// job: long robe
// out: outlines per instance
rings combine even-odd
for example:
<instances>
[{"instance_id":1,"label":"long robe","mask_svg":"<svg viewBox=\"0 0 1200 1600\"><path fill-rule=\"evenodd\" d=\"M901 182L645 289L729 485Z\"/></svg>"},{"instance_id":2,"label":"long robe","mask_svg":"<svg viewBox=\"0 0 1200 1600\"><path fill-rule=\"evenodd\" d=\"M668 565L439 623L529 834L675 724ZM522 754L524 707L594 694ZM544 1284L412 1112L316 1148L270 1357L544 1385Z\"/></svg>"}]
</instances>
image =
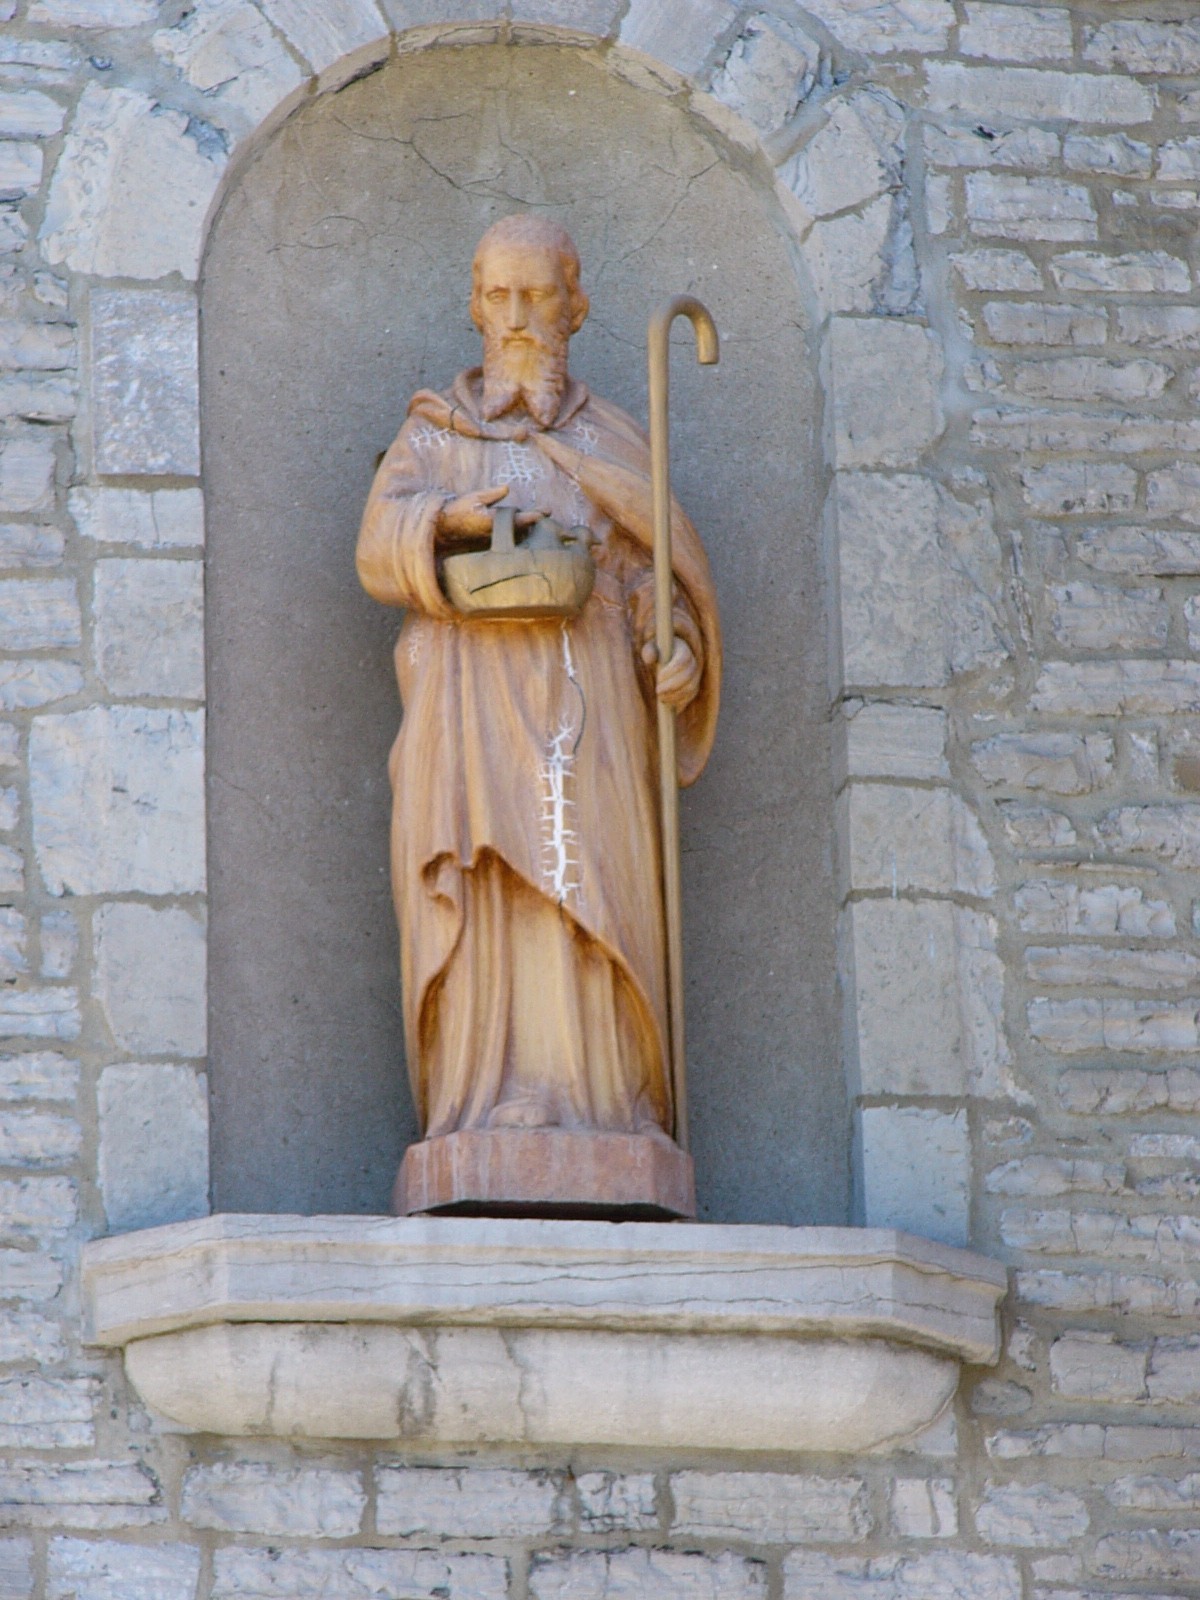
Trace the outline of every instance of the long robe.
<instances>
[{"instance_id":1,"label":"long robe","mask_svg":"<svg viewBox=\"0 0 1200 1600\"><path fill-rule=\"evenodd\" d=\"M653 635L652 529L648 441L631 419L572 379L550 429L509 417L488 423L479 412L480 373L463 373L446 395L421 390L379 468L364 514L357 555L360 579L372 597L407 610L394 655L404 715L388 766L394 795L391 864L399 926L406 1047L414 1097L426 1135L521 1121L531 1106L533 1123L627 1131L670 1130L672 1112L666 1044L665 932L661 899L653 677L640 652ZM439 582L438 513L454 495L508 482L508 504L547 512L565 526L588 525L597 572L592 594L576 618L511 621L468 619L453 609ZM679 779L693 782L707 760L717 716L721 667L720 631L707 559L693 526L672 504L675 627L702 665L699 694L679 716Z\"/></svg>"}]
</instances>

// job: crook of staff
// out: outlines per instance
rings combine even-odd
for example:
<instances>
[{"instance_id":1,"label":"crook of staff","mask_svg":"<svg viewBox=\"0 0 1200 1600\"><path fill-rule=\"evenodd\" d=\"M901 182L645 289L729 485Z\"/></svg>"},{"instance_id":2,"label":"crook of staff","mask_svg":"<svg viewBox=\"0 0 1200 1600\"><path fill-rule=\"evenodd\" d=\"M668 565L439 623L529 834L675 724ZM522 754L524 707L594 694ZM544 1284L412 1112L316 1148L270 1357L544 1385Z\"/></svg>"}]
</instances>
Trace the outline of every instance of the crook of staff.
<instances>
[{"instance_id":1,"label":"crook of staff","mask_svg":"<svg viewBox=\"0 0 1200 1600\"><path fill-rule=\"evenodd\" d=\"M651 319L648 331L648 357L656 649L660 668L668 664L674 649L670 468L669 463L669 341L673 322L685 316L694 329L698 362L711 366L719 361L718 333L712 315L698 299L679 295L665 304ZM669 1039L676 1143L685 1151L689 1145L684 1010L682 895L675 709L660 699L657 704L660 784L662 875L667 942Z\"/></svg>"}]
</instances>

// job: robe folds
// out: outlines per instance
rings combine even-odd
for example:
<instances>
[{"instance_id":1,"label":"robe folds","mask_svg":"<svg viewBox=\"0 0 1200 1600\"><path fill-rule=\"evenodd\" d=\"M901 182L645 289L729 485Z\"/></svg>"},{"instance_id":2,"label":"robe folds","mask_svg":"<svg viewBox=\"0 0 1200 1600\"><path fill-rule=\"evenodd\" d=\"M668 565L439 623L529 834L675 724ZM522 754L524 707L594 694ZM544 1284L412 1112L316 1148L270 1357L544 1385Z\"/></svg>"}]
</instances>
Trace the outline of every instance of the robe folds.
<instances>
[{"instance_id":1,"label":"robe folds","mask_svg":"<svg viewBox=\"0 0 1200 1600\"><path fill-rule=\"evenodd\" d=\"M399 926L406 1048L414 1096L425 1135L513 1123L632 1132L670 1130L664 920L661 897L654 680L640 650L654 636L651 501L648 441L630 417L571 380L553 426L542 429L525 418L482 419L477 370L462 374L448 393L418 392L400 433L380 464L364 514L357 554L360 579L372 597L407 611L394 656L404 715L388 766L393 790L392 881ZM590 529L596 574L593 592L576 618L502 621L466 618L451 606L439 582L438 514L448 499L508 483L507 503ZM691 522L672 504L676 634L687 641L702 669L699 692L678 718L680 782L691 783L704 767L715 731L721 675L721 636L707 559Z\"/></svg>"}]
</instances>

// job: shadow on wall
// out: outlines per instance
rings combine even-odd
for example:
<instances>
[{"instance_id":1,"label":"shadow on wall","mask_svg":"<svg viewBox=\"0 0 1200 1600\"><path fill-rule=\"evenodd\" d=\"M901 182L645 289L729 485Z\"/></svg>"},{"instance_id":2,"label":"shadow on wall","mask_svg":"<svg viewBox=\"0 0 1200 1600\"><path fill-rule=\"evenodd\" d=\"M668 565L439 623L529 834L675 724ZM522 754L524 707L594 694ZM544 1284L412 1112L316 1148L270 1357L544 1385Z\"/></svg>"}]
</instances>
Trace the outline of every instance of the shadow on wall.
<instances>
[{"instance_id":1,"label":"shadow on wall","mask_svg":"<svg viewBox=\"0 0 1200 1600\"><path fill-rule=\"evenodd\" d=\"M479 354L467 311L470 257L480 233L500 214L543 207L568 225L581 250L593 314L572 345L573 370L603 395L645 418L645 321L663 295L692 290L712 307L722 332L722 364L714 376L680 360L673 383L675 488L706 539L718 584L727 649L726 699L714 760L683 809L693 1143L702 1217L729 1221L843 1222L848 1154L835 979L832 814L814 390L794 267L767 181L734 171L706 128L676 107L613 78L585 51L492 47L412 56L298 111L239 179L213 228L202 284L202 396L208 525L210 976L214 1207L223 1211L382 1212L402 1148L416 1133L403 1064L396 939L387 873L387 752L399 719L390 648L398 622L359 592L352 560L358 520L378 454L393 439L416 387L443 387Z\"/></svg>"}]
</instances>

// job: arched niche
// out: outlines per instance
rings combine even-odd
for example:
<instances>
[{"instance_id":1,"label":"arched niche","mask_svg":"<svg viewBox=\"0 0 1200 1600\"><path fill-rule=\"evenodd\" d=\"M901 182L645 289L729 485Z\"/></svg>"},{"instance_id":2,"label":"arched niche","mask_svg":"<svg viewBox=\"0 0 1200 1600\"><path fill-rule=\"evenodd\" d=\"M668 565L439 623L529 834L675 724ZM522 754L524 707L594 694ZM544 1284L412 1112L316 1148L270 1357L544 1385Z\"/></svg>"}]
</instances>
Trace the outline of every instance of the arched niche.
<instances>
[{"instance_id":1,"label":"arched niche","mask_svg":"<svg viewBox=\"0 0 1200 1600\"><path fill-rule=\"evenodd\" d=\"M845 1221L848 1117L839 1053L834 944L833 820L815 383L794 252L772 197L772 180L674 102L620 80L587 50L485 46L410 55L297 111L239 174L211 231L201 284L202 415L208 534L210 1001L214 1210L383 1211L401 1149L416 1133L403 1064L395 935L387 876L387 751L399 719L390 648L398 622L358 591L352 561L357 522L377 457L395 434L414 388L444 385L479 352L466 307L471 250L484 227L508 210L543 207L568 225L581 249L593 316L572 344L572 369L601 393L645 417L645 319L663 295L691 289L711 305L724 337L721 368L701 373L680 336L673 385L674 486L707 540L721 598L728 664L721 729L712 763L683 806L689 1053L694 1148L702 1217L733 1221Z\"/></svg>"}]
</instances>

